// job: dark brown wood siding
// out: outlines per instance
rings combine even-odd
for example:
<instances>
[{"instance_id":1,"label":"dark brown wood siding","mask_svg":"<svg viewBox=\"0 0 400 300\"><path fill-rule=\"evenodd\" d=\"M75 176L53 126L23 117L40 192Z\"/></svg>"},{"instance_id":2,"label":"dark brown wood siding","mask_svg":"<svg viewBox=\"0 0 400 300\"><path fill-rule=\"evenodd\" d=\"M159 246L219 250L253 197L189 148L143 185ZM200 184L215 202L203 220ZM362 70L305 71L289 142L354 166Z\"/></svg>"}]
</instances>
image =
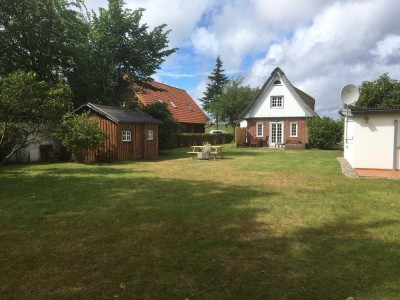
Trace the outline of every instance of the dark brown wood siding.
<instances>
[{"instance_id":1,"label":"dark brown wood siding","mask_svg":"<svg viewBox=\"0 0 400 300\"><path fill-rule=\"evenodd\" d=\"M158 125L156 124L145 124L144 139L144 158L147 158L152 159L157 157L158 155ZM153 130L153 140L147 140L147 130Z\"/></svg>"},{"instance_id":2,"label":"dark brown wood siding","mask_svg":"<svg viewBox=\"0 0 400 300\"><path fill-rule=\"evenodd\" d=\"M117 124L95 113L89 115L96 118L101 128L106 134L106 141L104 146L98 149L88 150L85 153L85 157L86 161L102 161L106 162L130 160L134 160L142 158L156 158L158 155L158 124L141 124L123 123ZM122 141L122 131L131 131L131 141ZM147 140L147 130L153 130L153 140Z\"/></svg>"}]
</instances>

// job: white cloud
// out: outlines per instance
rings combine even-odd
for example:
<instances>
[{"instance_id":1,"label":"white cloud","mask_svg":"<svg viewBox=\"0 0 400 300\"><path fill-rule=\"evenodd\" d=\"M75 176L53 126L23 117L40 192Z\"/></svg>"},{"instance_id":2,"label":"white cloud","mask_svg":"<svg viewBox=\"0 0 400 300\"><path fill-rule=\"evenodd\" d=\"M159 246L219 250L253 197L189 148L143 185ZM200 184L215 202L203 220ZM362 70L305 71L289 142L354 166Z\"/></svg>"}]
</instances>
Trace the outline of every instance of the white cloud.
<instances>
[{"instance_id":1,"label":"white cloud","mask_svg":"<svg viewBox=\"0 0 400 300\"><path fill-rule=\"evenodd\" d=\"M247 83L253 86L262 85L275 67L279 66L285 72L292 83L316 98L317 109L320 114L334 116L340 104L339 93L342 85L351 82L359 85L364 80L373 80L387 71L392 78L400 78L400 27L397 22L400 11L400 3L396 0L336 0L332 1L310 0L218 0L171 0L167 2L160 0L127 0L127 7L134 9L140 7L146 8L142 19L152 28L165 22L172 31L169 36L171 47L181 47L180 51L168 58L163 65L163 69L157 76L164 79L191 78L197 81L190 86L198 85L189 93L196 99L202 96L207 82L207 75L214 69L216 56L220 55L227 74L244 73ZM89 0L87 3L106 5L106 1Z\"/></svg>"},{"instance_id":2,"label":"white cloud","mask_svg":"<svg viewBox=\"0 0 400 300\"><path fill-rule=\"evenodd\" d=\"M399 54L400 43L397 35L400 31L397 20L399 12L399 6L395 0L372 1L352 1L341 3L337 2L314 17L309 25L298 27L291 38L285 38L270 46L264 58L255 61L250 71L248 80L254 85L261 85L268 77L271 71L277 66L281 67L293 84L297 85L316 99L316 107L320 114L335 116L337 109L340 105L339 94L342 85L349 82L353 82L359 85L364 80L371 80L393 68L381 63L382 59L390 56ZM389 34L389 36L381 41L381 37ZM390 49L386 48L390 45Z\"/></svg>"},{"instance_id":3,"label":"white cloud","mask_svg":"<svg viewBox=\"0 0 400 300\"><path fill-rule=\"evenodd\" d=\"M167 29L172 31L169 35L170 43L171 48L179 46L187 40L188 40L194 29L205 11L209 6L210 0L193 0L189 1L185 0L170 0L167 2L164 0L126 0L126 6L131 9L135 9L141 7L146 9L143 16L143 21L148 24L151 28L163 24L167 24Z\"/></svg>"},{"instance_id":4,"label":"white cloud","mask_svg":"<svg viewBox=\"0 0 400 300\"><path fill-rule=\"evenodd\" d=\"M375 48L371 51L371 53L376 55L381 61L385 62L389 62L391 60L395 60L393 61L399 62L400 58L400 36L398 35L389 35L382 40L377 43Z\"/></svg>"}]
</instances>

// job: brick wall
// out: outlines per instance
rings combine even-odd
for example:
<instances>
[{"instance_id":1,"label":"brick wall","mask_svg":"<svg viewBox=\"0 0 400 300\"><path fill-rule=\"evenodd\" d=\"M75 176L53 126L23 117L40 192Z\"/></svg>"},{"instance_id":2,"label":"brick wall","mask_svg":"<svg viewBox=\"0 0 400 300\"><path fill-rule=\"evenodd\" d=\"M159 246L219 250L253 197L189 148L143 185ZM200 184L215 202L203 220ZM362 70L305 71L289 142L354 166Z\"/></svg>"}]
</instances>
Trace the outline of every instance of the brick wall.
<instances>
[{"instance_id":1,"label":"brick wall","mask_svg":"<svg viewBox=\"0 0 400 300\"><path fill-rule=\"evenodd\" d=\"M248 142L253 143L256 141L259 146L267 146L268 140L270 133L270 127L269 129L270 122L284 122L284 144L301 144L303 148L307 142L308 144L308 131L306 122L306 118L287 118L269 118L247 119L247 136ZM298 123L298 137L290 137L290 131L291 123ZM256 137L256 123L263 123L263 137Z\"/></svg>"}]
</instances>

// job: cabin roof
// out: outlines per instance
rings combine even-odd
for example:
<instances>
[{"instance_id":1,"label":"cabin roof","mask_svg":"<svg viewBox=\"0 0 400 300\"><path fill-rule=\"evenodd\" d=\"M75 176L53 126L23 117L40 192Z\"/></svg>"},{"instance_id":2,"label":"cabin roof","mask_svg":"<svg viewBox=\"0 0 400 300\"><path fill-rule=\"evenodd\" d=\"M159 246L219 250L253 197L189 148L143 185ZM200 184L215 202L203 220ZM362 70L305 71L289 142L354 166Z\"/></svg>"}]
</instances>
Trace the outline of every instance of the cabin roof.
<instances>
[{"instance_id":1,"label":"cabin roof","mask_svg":"<svg viewBox=\"0 0 400 300\"><path fill-rule=\"evenodd\" d=\"M122 107L116 107L97 104L93 104L89 102L76 109L73 113L79 112L86 108L88 108L94 111L108 119L116 123L150 123L157 124L161 123L161 122L152 117L145 113L136 109L130 109Z\"/></svg>"}]
</instances>

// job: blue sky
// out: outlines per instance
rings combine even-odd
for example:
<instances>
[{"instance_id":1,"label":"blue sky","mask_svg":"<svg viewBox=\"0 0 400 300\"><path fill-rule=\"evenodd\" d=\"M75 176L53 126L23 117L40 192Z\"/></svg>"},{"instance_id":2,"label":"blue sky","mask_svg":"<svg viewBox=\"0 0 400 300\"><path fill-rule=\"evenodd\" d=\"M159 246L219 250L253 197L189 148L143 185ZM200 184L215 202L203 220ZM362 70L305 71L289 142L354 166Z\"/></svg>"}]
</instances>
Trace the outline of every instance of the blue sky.
<instances>
[{"instance_id":1,"label":"blue sky","mask_svg":"<svg viewBox=\"0 0 400 300\"><path fill-rule=\"evenodd\" d=\"M126 7L131 9L146 8L142 20L152 28L165 23L171 31L169 38L171 47L179 47L178 51L167 59L154 79L186 90L196 100L202 96L208 81L207 77L215 66L215 59L219 54L224 64L225 73L230 77L244 76L246 84L261 87L275 67L280 67L292 83L316 99L316 111L323 116L339 117L337 113L341 105L339 94L342 86L348 83L359 85L365 80L374 80L387 71L392 78L400 79L400 28L398 20L400 13L400 2L396 0L340 0L332 1L310 0L183 0L126 0ZM86 0L87 8L96 10L99 6L107 8L107 1Z\"/></svg>"}]
</instances>

